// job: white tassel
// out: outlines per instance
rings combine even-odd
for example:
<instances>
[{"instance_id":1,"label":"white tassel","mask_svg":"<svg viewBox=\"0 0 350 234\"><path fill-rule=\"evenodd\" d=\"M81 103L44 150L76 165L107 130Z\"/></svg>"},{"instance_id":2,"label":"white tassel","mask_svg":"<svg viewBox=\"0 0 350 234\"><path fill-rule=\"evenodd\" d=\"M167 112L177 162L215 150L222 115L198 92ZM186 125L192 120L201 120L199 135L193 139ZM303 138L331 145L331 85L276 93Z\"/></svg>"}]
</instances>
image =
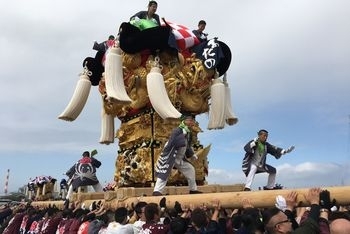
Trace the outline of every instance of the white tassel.
<instances>
[{"instance_id":1,"label":"white tassel","mask_svg":"<svg viewBox=\"0 0 350 234\"><path fill-rule=\"evenodd\" d=\"M147 89L149 98L152 105L154 109L159 115L163 119L176 119L181 117L181 113L174 107L169 98L166 90L163 77L161 73L161 68L157 66L159 61L157 56L155 60L156 66L152 67L150 72L147 76Z\"/></svg>"},{"instance_id":2,"label":"white tassel","mask_svg":"<svg viewBox=\"0 0 350 234\"><path fill-rule=\"evenodd\" d=\"M225 124L225 105L226 107L225 98L225 86L219 78L215 78L217 79L214 79L210 89L211 95L211 103L209 113L209 119L208 128L209 130L214 129L220 129L224 128Z\"/></svg>"},{"instance_id":3,"label":"white tassel","mask_svg":"<svg viewBox=\"0 0 350 234\"><path fill-rule=\"evenodd\" d=\"M223 79L223 81L225 85L225 94L226 98L225 103L226 101L225 116L225 120L227 124L231 126L237 123L238 121L238 119L234 113L231 102L231 94L230 89L228 85L226 77L226 73L225 72Z\"/></svg>"},{"instance_id":4,"label":"white tassel","mask_svg":"<svg viewBox=\"0 0 350 234\"><path fill-rule=\"evenodd\" d=\"M106 87L107 97L117 102L124 104L130 104L132 100L131 100L126 91L123 78L123 70L121 50L119 47L114 46L108 50L106 57L105 66L105 83Z\"/></svg>"},{"instance_id":5,"label":"white tassel","mask_svg":"<svg viewBox=\"0 0 350 234\"><path fill-rule=\"evenodd\" d=\"M73 121L78 117L85 105L87 101L90 91L91 87L91 83L88 74L90 71L89 72L85 66L84 71L84 72L80 74L80 79L79 79L75 90L71 99L69 103L65 109L59 116L58 118L67 121Z\"/></svg>"},{"instance_id":6,"label":"white tassel","mask_svg":"<svg viewBox=\"0 0 350 234\"><path fill-rule=\"evenodd\" d=\"M114 133L115 129L114 122L114 118L113 116L106 113L104 107L102 107L101 118L101 134L100 138L99 143L103 144L107 144L107 145L114 142Z\"/></svg>"}]
</instances>

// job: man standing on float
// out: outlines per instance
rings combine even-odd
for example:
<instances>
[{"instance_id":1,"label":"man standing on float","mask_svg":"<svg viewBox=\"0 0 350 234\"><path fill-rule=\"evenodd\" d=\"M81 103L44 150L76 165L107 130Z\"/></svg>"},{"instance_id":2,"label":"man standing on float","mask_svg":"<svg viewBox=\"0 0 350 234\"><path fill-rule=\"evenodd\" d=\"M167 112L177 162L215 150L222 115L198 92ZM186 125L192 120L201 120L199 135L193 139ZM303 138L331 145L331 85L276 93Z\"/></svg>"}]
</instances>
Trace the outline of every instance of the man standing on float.
<instances>
[{"instance_id":1,"label":"man standing on float","mask_svg":"<svg viewBox=\"0 0 350 234\"><path fill-rule=\"evenodd\" d=\"M91 185L95 192L102 192L103 189L97 178L96 173L96 169L101 166L101 162L92 156L98 153L95 149L90 156L90 152L88 151L83 152L82 157L79 161L74 164L66 173L66 174L70 179L69 187L64 204L67 208L69 204L69 199L70 199L74 191L78 189L78 187Z\"/></svg>"},{"instance_id":2,"label":"man standing on float","mask_svg":"<svg viewBox=\"0 0 350 234\"><path fill-rule=\"evenodd\" d=\"M195 170L192 164L187 160L190 158L195 160L198 159L193 150L191 146L191 129L194 124L194 116L189 114L185 114L181 116L181 121L180 125L173 130L168 141L166 142L164 147L159 157L156 165L155 174L157 178L153 193L153 196L161 196L163 193L170 173L174 166L185 176L188 181L188 185L190 190L189 193L192 194L203 193L197 190L197 186L195 178Z\"/></svg>"},{"instance_id":3,"label":"man standing on float","mask_svg":"<svg viewBox=\"0 0 350 234\"><path fill-rule=\"evenodd\" d=\"M276 168L266 164L266 158L267 154L272 154L277 160L283 155L290 152L294 149L294 145L287 149L283 149L273 145L267 142L268 134L267 130L262 129L258 131L258 137L255 138L247 143L244 147L246 153L242 165L242 169L246 176L246 180L245 187L244 191L251 191L251 185L256 174L265 172L269 173L267 186L264 186L264 190L270 190L274 189L275 184L276 172Z\"/></svg>"}]
</instances>

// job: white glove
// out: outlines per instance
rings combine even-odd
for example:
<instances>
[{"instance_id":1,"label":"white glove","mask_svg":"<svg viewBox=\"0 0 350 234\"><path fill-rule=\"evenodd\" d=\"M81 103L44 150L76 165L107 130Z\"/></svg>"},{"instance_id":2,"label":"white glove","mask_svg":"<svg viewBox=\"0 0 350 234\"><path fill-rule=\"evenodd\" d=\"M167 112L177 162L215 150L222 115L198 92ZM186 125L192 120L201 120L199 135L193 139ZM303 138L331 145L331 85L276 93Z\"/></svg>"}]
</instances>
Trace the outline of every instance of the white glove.
<instances>
[{"instance_id":1,"label":"white glove","mask_svg":"<svg viewBox=\"0 0 350 234\"><path fill-rule=\"evenodd\" d=\"M295 146L292 146L286 149L282 150L282 154L290 153L290 152L294 150Z\"/></svg>"},{"instance_id":2,"label":"white glove","mask_svg":"<svg viewBox=\"0 0 350 234\"><path fill-rule=\"evenodd\" d=\"M334 212L338 210L336 206L332 206L334 207L331 207L331 211Z\"/></svg>"},{"instance_id":3,"label":"white glove","mask_svg":"<svg viewBox=\"0 0 350 234\"><path fill-rule=\"evenodd\" d=\"M195 153L192 157L193 160L198 160L198 157Z\"/></svg>"},{"instance_id":4,"label":"white glove","mask_svg":"<svg viewBox=\"0 0 350 234\"><path fill-rule=\"evenodd\" d=\"M286 210L287 206L286 201L284 197L280 195L279 195L277 196L276 197L276 201L275 205L276 207L284 212Z\"/></svg>"},{"instance_id":5,"label":"white glove","mask_svg":"<svg viewBox=\"0 0 350 234\"><path fill-rule=\"evenodd\" d=\"M133 17L132 20L134 20L136 22L140 21L140 18L137 16Z\"/></svg>"},{"instance_id":6,"label":"white glove","mask_svg":"<svg viewBox=\"0 0 350 234\"><path fill-rule=\"evenodd\" d=\"M256 139L255 137L251 143L250 142L250 146L251 148L255 147L258 140L258 137L256 137Z\"/></svg>"}]
</instances>

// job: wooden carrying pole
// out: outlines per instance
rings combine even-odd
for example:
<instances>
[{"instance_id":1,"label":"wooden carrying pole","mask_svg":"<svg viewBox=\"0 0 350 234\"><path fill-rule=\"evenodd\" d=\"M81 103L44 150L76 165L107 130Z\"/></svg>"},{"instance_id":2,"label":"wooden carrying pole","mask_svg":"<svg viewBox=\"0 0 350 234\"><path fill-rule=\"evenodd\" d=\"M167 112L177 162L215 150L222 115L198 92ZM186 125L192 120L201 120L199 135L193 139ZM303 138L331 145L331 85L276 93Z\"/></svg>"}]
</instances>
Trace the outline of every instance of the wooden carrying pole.
<instances>
[{"instance_id":1,"label":"wooden carrying pole","mask_svg":"<svg viewBox=\"0 0 350 234\"><path fill-rule=\"evenodd\" d=\"M104 200L104 205L106 209L115 209L122 206L126 207L130 207L140 201L151 202L159 204L161 198L166 197L166 203L167 207L174 207L176 201L180 202L183 205L189 205L200 206L204 205L208 207L212 207L212 202L216 199L220 201L221 207L226 208L242 208L242 199L248 199L255 208L264 208L273 207L276 202L276 196L280 195L284 197L292 191L298 192L297 201L299 207L311 205L306 200L304 195L308 194L309 188L299 189L266 190L243 192L245 191L237 192L228 192L212 193L194 194L178 195L156 196L128 197L121 199ZM340 186L338 187L331 187L321 188L328 190L330 193L331 199L336 199L337 205L350 205L350 186ZM34 206L46 207L50 204L55 205L60 208L63 207L63 201L44 201L42 202L33 202ZM86 200L82 201L87 208L93 202L99 200Z\"/></svg>"},{"instance_id":2,"label":"wooden carrying pole","mask_svg":"<svg viewBox=\"0 0 350 234\"><path fill-rule=\"evenodd\" d=\"M186 205L192 204L195 206L200 206L204 205L211 208L212 201L216 199L220 201L221 207L226 208L242 208L242 199L248 199L254 207L261 208L266 208L274 206L276 202L276 196L280 195L286 197L291 191L295 191L298 193L297 200L298 206L307 206L311 205L306 201L305 196L309 190L307 187L306 189L299 189L289 190L285 189L281 190L267 190L243 192L234 192L212 193L199 194L177 195L170 195L166 196L166 203L167 207L173 207L176 201L180 202L183 205L188 204ZM335 199L338 205L350 205L350 185L345 187L331 187L323 188L330 192L331 199ZM163 196L155 197L153 196L149 197L134 198L127 198L117 201L118 200L111 201L111 208L122 205L126 205L128 206L136 202L141 201L158 203Z\"/></svg>"}]
</instances>

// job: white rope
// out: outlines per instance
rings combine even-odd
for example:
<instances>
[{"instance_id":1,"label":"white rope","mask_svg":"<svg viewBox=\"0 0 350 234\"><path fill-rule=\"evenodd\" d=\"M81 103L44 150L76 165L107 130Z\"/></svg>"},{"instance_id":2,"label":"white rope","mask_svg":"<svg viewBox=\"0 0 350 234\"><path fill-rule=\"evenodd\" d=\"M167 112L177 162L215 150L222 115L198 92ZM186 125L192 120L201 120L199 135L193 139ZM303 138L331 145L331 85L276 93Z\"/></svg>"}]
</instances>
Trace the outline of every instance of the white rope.
<instances>
[{"instance_id":1,"label":"white rope","mask_svg":"<svg viewBox=\"0 0 350 234\"><path fill-rule=\"evenodd\" d=\"M228 85L226 77L226 73L225 72L223 79L223 81L225 85L225 103L226 101L225 110L225 120L227 124L231 126L232 125L236 124L238 121L238 119L235 114L232 107L231 98L231 94L230 89Z\"/></svg>"},{"instance_id":2,"label":"white rope","mask_svg":"<svg viewBox=\"0 0 350 234\"><path fill-rule=\"evenodd\" d=\"M114 118L113 116L106 113L104 107L102 107L101 116L101 134L100 138L99 143L108 145L109 144L114 142L114 133L115 131Z\"/></svg>"},{"instance_id":3,"label":"white rope","mask_svg":"<svg viewBox=\"0 0 350 234\"><path fill-rule=\"evenodd\" d=\"M226 107L225 98L225 86L219 78L215 78L217 79L214 79L210 89L211 95L211 103L209 111L209 117L208 128L209 130L216 129L220 129L224 128L225 124L225 105Z\"/></svg>"}]
</instances>

